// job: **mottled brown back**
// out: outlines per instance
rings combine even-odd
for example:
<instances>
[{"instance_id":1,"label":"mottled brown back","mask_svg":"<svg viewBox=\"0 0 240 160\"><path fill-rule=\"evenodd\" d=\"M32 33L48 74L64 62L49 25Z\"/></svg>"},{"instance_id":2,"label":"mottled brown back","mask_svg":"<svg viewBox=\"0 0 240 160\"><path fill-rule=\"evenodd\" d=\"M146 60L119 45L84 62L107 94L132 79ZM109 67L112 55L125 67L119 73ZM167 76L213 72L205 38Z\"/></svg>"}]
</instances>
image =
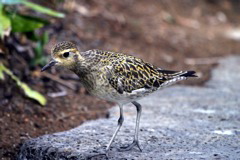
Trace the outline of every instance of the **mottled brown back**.
<instances>
[{"instance_id":1,"label":"mottled brown back","mask_svg":"<svg viewBox=\"0 0 240 160\"><path fill-rule=\"evenodd\" d=\"M102 66L105 66L106 71L108 80L112 87L116 89L120 93L126 92L130 93L134 90L143 88L147 89L156 90L165 82L169 81L177 77L187 77L191 76L196 72L180 71L171 71L163 70L143 61L143 60L132 56L128 56L121 53L117 53L113 52L97 50L93 50L94 56Z\"/></svg>"}]
</instances>

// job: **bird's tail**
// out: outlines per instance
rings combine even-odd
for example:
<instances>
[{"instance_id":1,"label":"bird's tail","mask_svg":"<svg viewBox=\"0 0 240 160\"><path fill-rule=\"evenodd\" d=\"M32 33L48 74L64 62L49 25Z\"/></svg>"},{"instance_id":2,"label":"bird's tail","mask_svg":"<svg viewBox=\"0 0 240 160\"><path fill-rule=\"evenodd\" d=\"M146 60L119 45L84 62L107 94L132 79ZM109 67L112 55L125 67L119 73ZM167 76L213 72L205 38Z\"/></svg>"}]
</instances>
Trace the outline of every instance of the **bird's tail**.
<instances>
[{"instance_id":1,"label":"bird's tail","mask_svg":"<svg viewBox=\"0 0 240 160\"><path fill-rule=\"evenodd\" d=\"M180 76L189 77L197 77L196 72L194 71L185 71L185 73L181 74L180 75Z\"/></svg>"},{"instance_id":2,"label":"bird's tail","mask_svg":"<svg viewBox=\"0 0 240 160\"><path fill-rule=\"evenodd\" d=\"M197 77L196 72L194 71L174 71L166 70L158 69L158 71L160 74L161 79L160 80L164 82L161 85L161 87L165 87L175 83L179 81L181 81L187 79L189 77Z\"/></svg>"}]
</instances>

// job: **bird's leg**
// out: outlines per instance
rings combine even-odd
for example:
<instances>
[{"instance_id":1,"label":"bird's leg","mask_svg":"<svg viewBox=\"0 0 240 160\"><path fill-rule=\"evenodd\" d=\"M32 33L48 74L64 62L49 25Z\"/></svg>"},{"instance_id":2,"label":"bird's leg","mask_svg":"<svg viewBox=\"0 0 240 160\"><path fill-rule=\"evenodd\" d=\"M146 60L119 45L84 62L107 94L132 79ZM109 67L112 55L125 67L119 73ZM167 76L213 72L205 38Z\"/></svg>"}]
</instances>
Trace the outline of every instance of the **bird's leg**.
<instances>
[{"instance_id":1,"label":"bird's leg","mask_svg":"<svg viewBox=\"0 0 240 160\"><path fill-rule=\"evenodd\" d=\"M108 144L106 149L106 153L108 153L109 150L111 145L115 138L117 134L121 127L124 120L123 113L122 105L119 105L120 109L120 116L118 120L118 125L111 139Z\"/></svg>"},{"instance_id":2,"label":"bird's leg","mask_svg":"<svg viewBox=\"0 0 240 160\"><path fill-rule=\"evenodd\" d=\"M120 116L118 120L118 125L111 139L108 144L105 152L103 153L99 153L91 155L88 156L87 159L91 159L95 157L95 158L99 158L99 156L105 156L108 160L108 152L111 146L111 145L113 142L116 136L122 125L124 120L123 113L122 105L119 104L120 112Z\"/></svg>"},{"instance_id":3,"label":"bird's leg","mask_svg":"<svg viewBox=\"0 0 240 160\"><path fill-rule=\"evenodd\" d=\"M141 105L135 101L133 101L132 104L134 104L136 107L137 113L136 124L134 138L133 142L129 145L125 147L121 147L120 150L121 151L126 151L131 149L135 146L137 146L142 153L142 150L139 144L138 136L139 130L140 119L141 115L142 109Z\"/></svg>"}]
</instances>

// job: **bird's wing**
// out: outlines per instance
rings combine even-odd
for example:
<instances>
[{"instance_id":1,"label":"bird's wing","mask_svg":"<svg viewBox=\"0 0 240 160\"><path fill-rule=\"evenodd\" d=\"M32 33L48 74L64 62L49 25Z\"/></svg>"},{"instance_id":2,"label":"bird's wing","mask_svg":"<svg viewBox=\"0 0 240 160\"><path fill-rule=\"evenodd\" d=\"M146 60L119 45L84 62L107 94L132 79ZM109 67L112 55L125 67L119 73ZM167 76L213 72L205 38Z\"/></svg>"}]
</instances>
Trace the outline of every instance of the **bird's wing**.
<instances>
[{"instance_id":1,"label":"bird's wing","mask_svg":"<svg viewBox=\"0 0 240 160\"><path fill-rule=\"evenodd\" d=\"M107 78L112 86L113 87L120 93L126 92L130 93L135 90L144 88L145 89L156 89L161 86L160 85L166 81L166 78L165 78L162 73L161 75L157 68L150 64L145 62L143 62L143 60L130 56L125 56L121 57L117 57L119 58L114 60L106 67L107 73Z\"/></svg>"}]
</instances>

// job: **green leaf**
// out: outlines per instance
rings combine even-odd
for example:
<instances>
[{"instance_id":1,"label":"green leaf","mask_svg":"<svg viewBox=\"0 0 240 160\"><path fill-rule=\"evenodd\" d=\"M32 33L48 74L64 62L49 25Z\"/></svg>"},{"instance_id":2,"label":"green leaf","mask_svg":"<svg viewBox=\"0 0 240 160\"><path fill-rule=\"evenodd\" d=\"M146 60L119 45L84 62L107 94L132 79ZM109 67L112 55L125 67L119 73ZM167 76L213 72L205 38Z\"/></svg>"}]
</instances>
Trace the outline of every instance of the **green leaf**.
<instances>
[{"instance_id":1,"label":"green leaf","mask_svg":"<svg viewBox=\"0 0 240 160\"><path fill-rule=\"evenodd\" d=\"M33 99L37 101L42 105L46 105L47 100L46 100L44 96L38 92L33 90L26 84L22 82L8 69L1 63L0 64L0 79L1 77L1 73L3 76L3 71L9 75L12 79L16 81L17 85L22 88L26 96L28 96L28 97Z\"/></svg>"},{"instance_id":2,"label":"green leaf","mask_svg":"<svg viewBox=\"0 0 240 160\"><path fill-rule=\"evenodd\" d=\"M37 39L36 47L34 49L34 57L31 62L30 64L33 66L40 65L38 64L43 65L46 63L47 63L47 57L43 54L44 52L44 45L48 43L49 41L49 37L48 32L44 32L41 36L35 36Z\"/></svg>"},{"instance_id":3,"label":"green leaf","mask_svg":"<svg viewBox=\"0 0 240 160\"><path fill-rule=\"evenodd\" d=\"M38 92L33 90L29 87L27 86L28 85L22 82L18 79L16 79L16 81L18 85L19 86L23 89L25 94L30 98L37 100L41 105L46 105L46 101L45 97Z\"/></svg>"},{"instance_id":4,"label":"green leaf","mask_svg":"<svg viewBox=\"0 0 240 160\"><path fill-rule=\"evenodd\" d=\"M10 33L11 29L11 22L8 16L5 14L3 6L0 6L0 23L1 21L0 26L0 34L1 38L3 38L5 34L7 37Z\"/></svg>"},{"instance_id":5,"label":"green leaf","mask_svg":"<svg viewBox=\"0 0 240 160\"><path fill-rule=\"evenodd\" d=\"M4 74L3 73L4 67L1 63L0 66L0 80L4 80Z\"/></svg>"},{"instance_id":6,"label":"green leaf","mask_svg":"<svg viewBox=\"0 0 240 160\"><path fill-rule=\"evenodd\" d=\"M44 32L42 38L42 42L43 46L49 42L49 36L48 32Z\"/></svg>"},{"instance_id":7,"label":"green leaf","mask_svg":"<svg viewBox=\"0 0 240 160\"><path fill-rule=\"evenodd\" d=\"M8 5L18 4L22 3L23 0L0 0L1 2L2 3Z\"/></svg>"},{"instance_id":8,"label":"green leaf","mask_svg":"<svg viewBox=\"0 0 240 160\"><path fill-rule=\"evenodd\" d=\"M51 9L35 4L31 2L29 2L25 0L21 2L23 3L23 4L31 8L32 9L42 13L57 17L62 18L66 17L65 16L65 14L58 12L55 11Z\"/></svg>"},{"instance_id":9,"label":"green leaf","mask_svg":"<svg viewBox=\"0 0 240 160\"><path fill-rule=\"evenodd\" d=\"M48 21L35 17L28 16L17 14L10 14L10 17L12 25L12 31L15 32L29 32L42 27L49 22L46 22Z\"/></svg>"},{"instance_id":10,"label":"green leaf","mask_svg":"<svg viewBox=\"0 0 240 160\"><path fill-rule=\"evenodd\" d=\"M35 66L39 64L43 65L45 61L44 62L43 56L44 58L43 51L43 47L41 43L41 41L38 41L35 48L34 47L34 52L35 54L33 59L32 60L31 65Z\"/></svg>"}]
</instances>

